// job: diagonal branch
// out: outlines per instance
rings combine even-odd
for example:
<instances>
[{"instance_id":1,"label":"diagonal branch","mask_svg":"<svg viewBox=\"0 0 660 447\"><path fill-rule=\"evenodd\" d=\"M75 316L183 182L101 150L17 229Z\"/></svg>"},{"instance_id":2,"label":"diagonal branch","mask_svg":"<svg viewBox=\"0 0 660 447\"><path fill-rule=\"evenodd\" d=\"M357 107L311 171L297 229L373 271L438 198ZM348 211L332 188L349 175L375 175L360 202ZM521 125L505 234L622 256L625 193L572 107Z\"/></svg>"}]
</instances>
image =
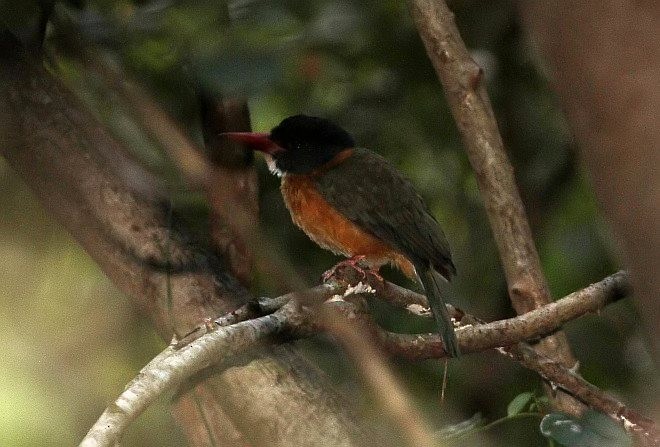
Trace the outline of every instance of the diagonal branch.
<instances>
[{"instance_id":1,"label":"diagonal branch","mask_svg":"<svg viewBox=\"0 0 660 447\"><path fill-rule=\"evenodd\" d=\"M249 294L224 268L223 259L190 243L193 235L175 225L170 225L167 208L138 194L122 174L126 151L91 114L78 99L44 68L40 60L31 58L10 34L0 32L0 153L25 181L48 211L61 222L108 276L150 319L163 339L170 340L173 333L186 334L205 318L225 313L250 299ZM213 414L224 411L250 443L264 445L296 445L305 440L321 440L340 445L389 444L378 431L372 429L352 401L336 392L326 377L292 346L277 346L264 355L229 371L213 371L196 382L208 384L213 395ZM206 438L192 441L196 446L216 441ZM246 389L259 395L261 399L246 399ZM276 430L282 435L273 440L270 430ZM136 178L149 178L148 173L138 172ZM269 420L268 430L262 423Z\"/></svg>"},{"instance_id":2,"label":"diagonal branch","mask_svg":"<svg viewBox=\"0 0 660 447\"><path fill-rule=\"evenodd\" d=\"M139 415L158 397L166 391L177 387L196 373L209 366L220 362L253 345L258 341L282 329L285 321L282 310L273 314L219 329L178 350L171 346L164 350L142 369L137 377L131 382L117 399L106 409L81 442L80 447L89 447L112 446L119 441L126 428Z\"/></svg>"},{"instance_id":3,"label":"diagonal branch","mask_svg":"<svg viewBox=\"0 0 660 447\"><path fill-rule=\"evenodd\" d=\"M588 313L596 312L608 304L627 296L630 292L629 275L625 272L621 271L585 288L570 294L563 298L519 316L507 319L486 323L471 315L456 311L454 317L461 326L457 331L461 352L470 353L478 352L502 346L508 346L524 340L530 340L547 335L559 329L564 324ZM446 357L441 339L437 334L401 334L383 333L382 341L390 352L412 360Z\"/></svg>"},{"instance_id":4,"label":"diagonal branch","mask_svg":"<svg viewBox=\"0 0 660 447\"><path fill-rule=\"evenodd\" d=\"M640 445L652 447L660 445L660 434L653 420L631 409L618 399L604 392L584 379L572 369L568 369L558 362L543 356L525 342L510 347L497 349L500 353L514 360L523 366L533 370L555 387L563 390L590 407L609 416L637 439Z\"/></svg>"},{"instance_id":5,"label":"diagonal branch","mask_svg":"<svg viewBox=\"0 0 660 447\"><path fill-rule=\"evenodd\" d=\"M552 301L522 202L516 185L512 167L505 152L496 121L484 84L482 70L472 59L454 22L453 15L443 0L410 0L412 14L431 61L440 80L463 141L467 155L475 173L504 269L511 301L518 314L522 314ZM537 346L540 352L569 366L576 364L565 335L560 332L541 341ZM550 392L549 396L557 408L573 414L581 413L583 406L570 397Z\"/></svg>"}]
</instances>

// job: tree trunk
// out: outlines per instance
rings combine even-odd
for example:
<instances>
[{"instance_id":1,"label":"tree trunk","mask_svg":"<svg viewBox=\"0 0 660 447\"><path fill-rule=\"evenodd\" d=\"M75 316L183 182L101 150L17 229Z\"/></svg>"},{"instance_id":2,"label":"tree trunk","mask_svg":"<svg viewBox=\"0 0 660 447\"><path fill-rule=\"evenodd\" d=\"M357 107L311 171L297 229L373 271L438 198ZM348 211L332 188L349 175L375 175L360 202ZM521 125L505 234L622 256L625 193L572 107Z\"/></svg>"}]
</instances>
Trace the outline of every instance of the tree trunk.
<instances>
[{"instance_id":1,"label":"tree trunk","mask_svg":"<svg viewBox=\"0 0 660 447\"><path fill-rule=\"evenodd\" d=\"M165 341L169 341L174 333L184 334L207 317L216 317L250 298L247 292L224 268L224 262L206 249L193 248L185 231L172 226L167 207L157 203L158 189L148 174L132 162L122 147L79 101L17 43L11 35L0 32L0 152L31 188L47 210L64 225L110 278L149 318ZM273 348L238 365L208 371L179 393L174 409L176 419L183 423L191 445L265 445L280 446L303 445L386 445L391 444L363 421L355 409L355 402L338 395L322 372L305 360L294 346L286 345Z\"/></svg>"},{"instance_id":2,"label":"tree trunk","mask_svg":"<svg viewBox=\"0 0 660 447\"><path fill-rule=\"evenodd\" d=\"M658 266L660 262L660 124L657 117L660 110L660 46L657 39L660 26L660 3L652 0L630 2L619 0L596 0L577 2L562 0L553 2L526 0L519 3L524 24L549 65L555 88L577 140L598 200L611 225L616 240L624 255L624 262L631 272L637 308L645 324L649 340L653 343L656 363L660 360L658 339L654 331L660 321Z\"/></svg>"}]
</instances>

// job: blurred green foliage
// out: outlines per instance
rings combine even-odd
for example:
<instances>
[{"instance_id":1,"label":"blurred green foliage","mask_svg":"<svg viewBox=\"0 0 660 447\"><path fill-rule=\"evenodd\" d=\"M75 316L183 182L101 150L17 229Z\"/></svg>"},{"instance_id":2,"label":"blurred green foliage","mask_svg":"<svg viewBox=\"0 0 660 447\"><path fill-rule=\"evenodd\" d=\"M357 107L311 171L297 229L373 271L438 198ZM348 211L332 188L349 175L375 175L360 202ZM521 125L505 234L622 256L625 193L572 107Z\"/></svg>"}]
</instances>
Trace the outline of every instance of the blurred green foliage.
<instances>
[{"instance_id":1,"label":"blurred green foliage","mask_svg":"<svg viewBox=\"0 0 660 447\"><path fill-rule=\"evenodd\" d=\"M304 113L332 118L352 133L359 143L390 158L418 187L449 236L458 270L452 302L484 318L493 319L512 315L496 250L476 184L438 82L402 0L320 1L167 1L91 0L58 4L45 49L60 48L62 33L72 32L69 23L109 61L118 64L141 84L200 141L198 91L229 97L245 97L249 100L254 130L267 131L288 115ZM4 298L0 318L8 337L0 371L1 445L67 445L78 441L105 405L161 345L151 331L77 245L43 212L9 168L0 159L0 293ZM511 157L553 294L559 297L617 270L615 251L573 147L571 137L536 54L521 31L512 1L451 1L465 41L483 68L504 141ZM540 388L538 377L489 353L450 362L447 402L438 403L443 363L392 361L417 402L437 427L463 420L480 411L487 420L502 417L514 395ZM658 384L629 301L612 305L600 314L571 323L566 328L586 378L623 396L640 407L651 406ZM89 75L76 60L61 51L52 66L147 166L168 180L182 212L204 228L203 201L184 190L176 170L103 83ZM311 285L337 258L319 249L291 224L274 179L260 162L261 227ZM182 445L182 437L169 419L166 399L146 414L129 433L125 445ZM336 348L320 339L300 342L341 387L353 394L360 388L352 366ZM505 424L484 434L483 445L544 445L536 419ZM38 2L1 2L1 23L25 38L37 23ZM431 326L376 303L373 311L386 327L403 331L431 330ZM254 292L272 294L277 287L262 277ZM385 275L413 288L396 271Z\"/></svg>"}]
</instances>

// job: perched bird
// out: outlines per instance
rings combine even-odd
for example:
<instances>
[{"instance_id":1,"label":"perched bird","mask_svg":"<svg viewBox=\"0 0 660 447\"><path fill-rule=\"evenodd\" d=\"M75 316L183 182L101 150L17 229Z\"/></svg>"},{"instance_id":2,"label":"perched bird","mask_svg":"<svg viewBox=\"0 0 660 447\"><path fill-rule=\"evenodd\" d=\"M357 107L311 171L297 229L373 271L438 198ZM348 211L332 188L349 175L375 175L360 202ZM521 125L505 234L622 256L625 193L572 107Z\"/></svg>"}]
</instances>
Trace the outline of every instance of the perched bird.
<instances>
[{"instance_id":1,"label":"perched bird","mask_svg":"<svg viewBox=\"0 0 660 447\"><path fill-rule=\"evenodd\" d=\"M409 180L403 177L386 159L366 149L356 148L354 140L345 130L325 119L301 115L296 115L285 119L269 133L253 133L227 132L226 136L254 150L265 152L270 170L281 177L281 191L294 223L321 247L350 258L347 262L355 265L358 261L376 270L386 263L393 264L409 277L418 279L424 288L447 353L453 357L460 355L450 316L447 311L440 289L440 281L449 280L456 273L445 234Z\"/></svg>"}]
</instances>

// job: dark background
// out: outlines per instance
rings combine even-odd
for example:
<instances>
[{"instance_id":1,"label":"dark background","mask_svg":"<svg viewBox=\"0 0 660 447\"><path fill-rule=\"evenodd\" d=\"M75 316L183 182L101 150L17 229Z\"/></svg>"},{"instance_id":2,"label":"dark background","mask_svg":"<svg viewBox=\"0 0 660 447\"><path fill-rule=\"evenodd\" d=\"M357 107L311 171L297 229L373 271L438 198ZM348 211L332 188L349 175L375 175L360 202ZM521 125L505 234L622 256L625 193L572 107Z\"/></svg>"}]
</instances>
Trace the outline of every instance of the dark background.
<instances>
[{"instance_id":1,"label":"dark background","mask_svg":"<svg viewBox=\"0 0 660 447\"><path fill-rule=\"evenodd\" d=\"M59 4L55 13L62 24L74 23L78 33L107 59L140 83L201 143L197 90L248 98L254 130L267 131L288 115L304 113L331 118L353 134L359 144L383 154L413 180L447 233L459 273L453 284L454 303L487 320L513 316L504 279L479 193L440 87L403 1L231 1L132 2L95 0L76 8ZM6 340L0 354L0 445L70 445L78 442L103 409L142 366L163 347L157 336L64 230L47 216L21 181L0 158L0 323ZM465 41L486 74L488 88L506 147L511 157L552 294L558 298L620 269L617 249L600 214L541 62L519 25L514 1L455 1L450 3ZM539 377L489 352L450 362L447 402L439 404L443 362L394 362L400 377L436 428L463 420L478 412L491 421L506 415L506 405L521 391L540 391ZM631 301L623 300L599 313L568 324L566 329L585 378L638 408L651 408L659 387ZM50 66L146 164L166 180L178 213L194 224L204 238L207 213L202 195L187 192L173 165L126 111L120 100L63 48L63 26L50 28L45 48L51 51ZM273 257L286 256L310 286L338 259L315 246L290 221L278 190L278 183L259 158L261 227L278 249ZM167 399L162 399L130 428L124 445L149 446L180 445L185 441L167 412ZM300 342L346 393L355 394L361 389L354 370L341 351L325 339ZM536 418L509 422L487 433L483 445L544 445L547 441L538 434ZM24 36L38 20L36 3L1 1L1 24ZM430 326L378 305L375 313L384 326L401 331L431 330ZM254 293L275 295L286 287L256 273ZM400 274L385 270L385 277L412 288Z\"/></svg>"}]
</instances>

